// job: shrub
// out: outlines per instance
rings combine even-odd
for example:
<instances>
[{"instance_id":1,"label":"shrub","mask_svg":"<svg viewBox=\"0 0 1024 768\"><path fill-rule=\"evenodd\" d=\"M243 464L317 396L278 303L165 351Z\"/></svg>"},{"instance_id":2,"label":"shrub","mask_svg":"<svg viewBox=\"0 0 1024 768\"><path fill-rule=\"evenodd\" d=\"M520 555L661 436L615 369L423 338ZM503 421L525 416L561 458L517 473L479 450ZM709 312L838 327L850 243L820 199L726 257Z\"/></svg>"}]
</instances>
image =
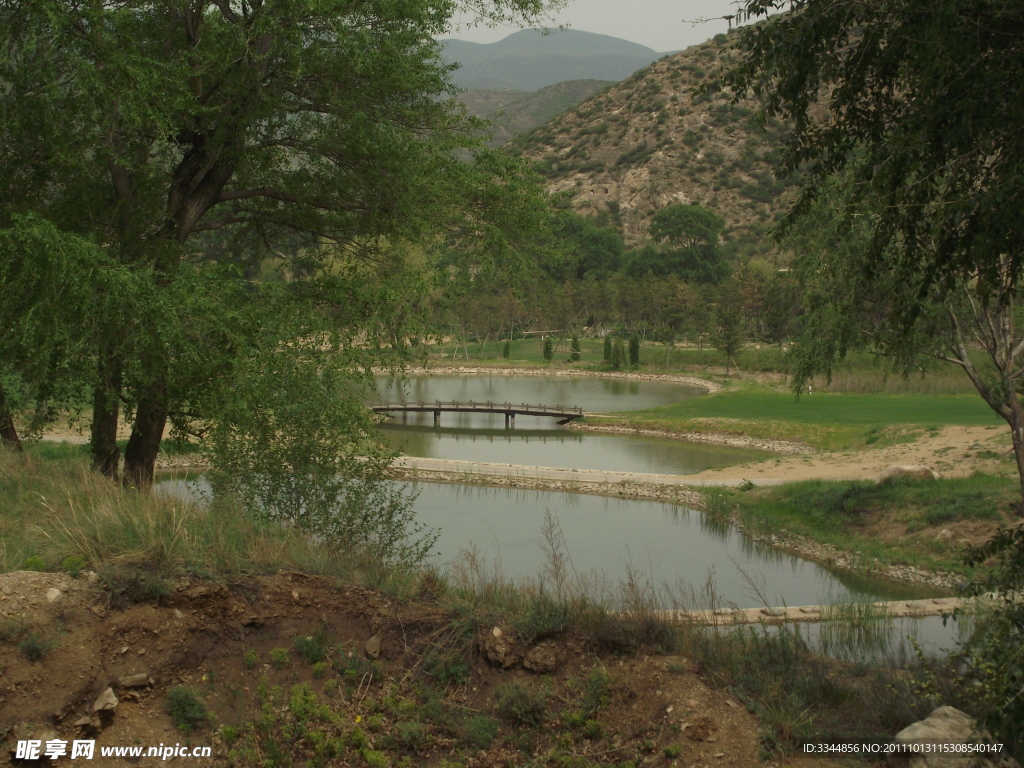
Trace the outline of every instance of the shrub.
<instances>
[{"instance_id":1,"label":"shrub","mask_svg":"<svg viewBox=\"0 0 1024 768\"><path fill-rule=\"evenodd\" d=\"M640 360L640 343L639 336L635 333L630 337L629 344L629 363L631 367L638 367Z\"/></svg>"},{"instance_id":2,"label":"shrub","mask_svg":"<svg viewBox=\"0 0 1024 768\"><path fill-rule=\"evenodd\" d=\"M553 343L551 337L545 337L543 345L543 357L546 362L551 362L553 358Z\"/></svg>"},{"instance_id":3,"label":"shrub","mask_svg":"<svg viewBox=\"0 0 1024 768\"><path fill-rule=\"evenodd\" d=\"M188 734L206 724L209 716L206 708L198 694L190 688L183 686L176 686L169 690L165 704L165 710L181 733Z\"/></svg>"},{"instance_id":4,"label":"shrub","mask_svg":"<svg viewBox=\"0 0 1024 768\"><path fill-rule=\"evenodd\" d=\"M485 716L474 716L465 721L461 730L462 741L471 747L482 750L488 748L494 740L498 733L499 725L495 719Z\"/></svg>"},{"instance_id":5,"label":"shrub","mask_svg":"<svg viewBox=\"0 0 1024 768\"><path fill-rule=\"evenodd\" d=\"M312 635L295 638L294 645L298 653L310 664L315 664L325 661L327 650L327 641L326 637L322 631L318 631Z\"/></svg>"},{"instance_id":6,"label":"shrub","mask_svg":"<svg viewBox=\"0 0 1024 768\"><path fill-rule=\"evenodd\" d=\"M271 660L274 666L279 669L286 667L290 662L290 652L288 648L279 647L271 650L270 654Z\"/></svg>"},{"instance_id":7,"label":"shrub","mask_svg":"<svg viewBox=\"0 0 1024 768\"><path fill-rule=\"evenodd\" d=\"M497 687L494 696L494 708L505 717L522 725L540 725L546 711L549 694L547 690L540 686L518 680Z\"/></svg>"},{"instance_id":8,"label":"shrub","mask_svg":"<svg viewBox=\"0 0 1024 768\"><path fill-rule=\"evenodd\" d=\"M37 661L43 658L52 648L52 642L35 632L29 632L21 641L18 646L22 654L31 661Z\"/></svg>"},{"instance_id":9,"label":"shrub","mask_svg":"<svg viewBox=\"0 0 1024 768\"><path fill-rule=\"evenodd\" d=\"M572 336L570 361L577 362L581 359L581 345L578 336Z\"/></svg>"},{"instance_id":10,"label":"shrub","mask_svg":"<svg viewBox=\"0 0 1024 768\"><path fill-rule=\"evenodd\" d=\"M603 349L603 360L606 362L611 362L612 356L612 341L610 336L606 335L604 338Z\"/></svg>"}]
</instances>

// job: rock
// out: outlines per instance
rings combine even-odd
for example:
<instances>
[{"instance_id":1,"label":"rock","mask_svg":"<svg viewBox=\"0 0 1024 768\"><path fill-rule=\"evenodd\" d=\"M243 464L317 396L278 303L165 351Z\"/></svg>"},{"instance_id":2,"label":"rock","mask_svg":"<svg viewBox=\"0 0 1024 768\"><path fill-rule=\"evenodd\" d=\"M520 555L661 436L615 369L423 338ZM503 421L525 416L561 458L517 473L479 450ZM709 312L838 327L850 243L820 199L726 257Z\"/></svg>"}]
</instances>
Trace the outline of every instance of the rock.
<instances>
[{"instance_id":1,"label":"rock","mask_svg":"<svg viewBox=\"0 0 1024 768\"><path fill-rule=\"evenodd\" d=\"M511 642L510 643L496 626L497 634L493 631L482 638L480 644L482 653L491 664L506 669L513 667L520 659Z\"/></svg>"},{"instance_id":2,"label":"rock","mask_svg":"<svg viewBox=\"0 0 1024 768\"><path fill-rule=\"evenodd\" d=\"M140 688L149 686L153 683L146 671L122 677L118 680L118 687L123 688Z\"/></svg>"},{"instance_id":3,"label":"rock","mask_svg":"<svg viewBox=\"0 0 1024 768\"><path fill-rule=\"evenodd\" d=\"M174 608L173 611L174 614L176 619L180 619L184 618L184 614L177 608Z\"/></svg>"},{"instance_id":4,"label":"rock","mask_svg":"<svg viewBox=\"0 0 1024 768\"><path fill-rule=\"evenodd\" d=\"M48 602L52 603L58 600L62 597L62 593L59 589L55 588L49 588L46 593L46 598Z\"/></svg>"},{"instance_id":5,"label":"rock","mask_svg":"<svg viewBox=\"0 0 1024 768\"><path fill-rule=\"evenodd\" d=\"M93 705L92 710L94 713L111 712L118 706L118 700L112 688L108 687L96 700Z\"/></svg>"},{"instance_id":6,"label":"rock","mask_svg":"<svg viewBox=\"0 0 1024 768\"><path fill-rule=\"evenodd\" d=\"M936 480L940 478L940 475L930 468L922 465L890 465L883 470L878 479L878 484L897 479L926 480Z\"/></svg>"},{"instance_id":7,"label":"rock","mask_svg":"<svg viewBox=\"0 0 1024 768\"><path fill-rule=\"evenodd\" d=\"M100 719L94 715L92 717L84 716L75 721L74 725L80 736L88 738L95 737L102 729L102 725Z\"/></svg>"},{"instance_id":8,"label":"rock","mask_svg":"<svg viewBox=\"0 0 1024 768\"><path fill-rule=\"evenodd\" d=\"M558 665L560 660L555 645L548 643L541 643L530 650L526 655L523 661L524 668L537 673L542 674L552 672Z\"/></svg>"},{"instance_id":9,"label":"rock","mask_svg":"<svg viewBox=\"0 0 1024 768\"><path fill-rule=\"evenodd\" d=\"M960 744L993 743L990 734L977 726L976 722L967 714L952 707L944 706L933 711L925 720L912 724L898 733L893 739L894 743L905 745ZM991 754L979 753L947 752L923 752L919 754L893 754L889 756L890 765L902 768L1021 768L1015 759L1003 753Z\"/></svg>"},{"instance_id":10,"label":"rock","mask_svg":"<svg viewBox=\"0 0 1024 768\"><path fill-rule=\"evenodd\" d=\"M366 641L364 648L366 654L369 658L376 659L380 657L382 645L382 637L378 634L376 634Z\"/></svg>"}]
</instances>

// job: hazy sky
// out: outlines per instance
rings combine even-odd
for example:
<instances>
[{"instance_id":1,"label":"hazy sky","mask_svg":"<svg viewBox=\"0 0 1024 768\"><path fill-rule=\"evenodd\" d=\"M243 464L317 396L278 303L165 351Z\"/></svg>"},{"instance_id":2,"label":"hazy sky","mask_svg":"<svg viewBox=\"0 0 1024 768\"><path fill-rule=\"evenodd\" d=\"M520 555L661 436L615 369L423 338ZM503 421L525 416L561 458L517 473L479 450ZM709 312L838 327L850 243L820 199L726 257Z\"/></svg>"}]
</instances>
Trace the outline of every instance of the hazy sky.
<instances>
[{"instance_id":1,"label":"hazy sky","mask_svg":"<svg viewBox=\"0 0 1024 768\"><path fill-rule=\"evenodd\" d=\"M737 6L735 0L570 0L568 7L555 16L554 24L566 24L573 29L609 35L645 45L660 52L682 49L705 40L727 30L727 24L721 17L735 12ZM454 30L449 36L481 43L497 41L516 31L516 27L502 27L494 28L479 27ZM702 23L693 23L702 19L710 19Z\"/></svg>"}]
</instances>

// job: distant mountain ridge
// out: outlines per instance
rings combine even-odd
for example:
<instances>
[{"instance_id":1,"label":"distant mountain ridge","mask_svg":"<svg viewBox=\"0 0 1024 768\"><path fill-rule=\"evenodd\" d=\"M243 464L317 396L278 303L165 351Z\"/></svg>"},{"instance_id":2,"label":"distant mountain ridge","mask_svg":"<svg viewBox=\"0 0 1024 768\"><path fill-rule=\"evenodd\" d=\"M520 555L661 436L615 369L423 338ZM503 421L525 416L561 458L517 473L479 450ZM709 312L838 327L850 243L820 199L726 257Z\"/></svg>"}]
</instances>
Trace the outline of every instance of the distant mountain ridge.
<instances>
[{"instance_id":1,"label":"distant mountain ridge","mask_svg":"<svg viewBox=\"0 0 1024 768\"><path fill-rule=\"evenodd\" d=\"M495 43L483 44L454 39L443 40L442 59L447 63L460 65L451 77L455 84L465 89L534 91L563 81L578 80L619 81L657 60L663 55L645 46L610 36L569 29L553 30L526 29L514 33Z\"/></svg>"}]
</instances>

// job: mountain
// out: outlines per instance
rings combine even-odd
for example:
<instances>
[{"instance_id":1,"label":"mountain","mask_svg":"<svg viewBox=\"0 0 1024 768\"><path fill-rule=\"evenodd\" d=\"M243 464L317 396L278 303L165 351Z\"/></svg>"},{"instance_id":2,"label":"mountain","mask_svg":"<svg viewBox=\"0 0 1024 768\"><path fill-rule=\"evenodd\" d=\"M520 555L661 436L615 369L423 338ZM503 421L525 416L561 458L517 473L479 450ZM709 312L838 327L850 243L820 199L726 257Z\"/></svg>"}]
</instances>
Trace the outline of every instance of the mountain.
<instances>
[{"instance_id":1,"label":"mountain","mask_svg":"<svg viewBox=\"0 0 1024 768\"><path fill-rule=\"evenodd\" d=\"M660 60L511 143L510 148L537 161L549 181L549 190L570 195L573 207L583 214L597 214L621 223L625 240L631 247L644 243L653 212L672 203L698 203L721 214L727 221L723 244L726 253L736 261L773 252L768 230L794 199L796 178L776 180L771 173L772 161L780 146L784 126L775 120L762 128L754 116L759 105L752 101L733 102L732 94L717 90L711 83L733 59L732 36L723 35Z\"/></svg>"},{"instance_id":2,"label":"mountain","mask_svg":"<svg viewBox=\"0 0 1024 768\"><path fill-rule=\"evenodd\" d=\"M447 63L459 65L452 78L456 85L468 89L533 91L568 80L595 80L618 81L658 59L661 54L645 46L610 36L574 30L552 30L526 29L514 33L496 43L482 44L455 39L445 39L442 59Z\"/></svg>"},{"instance_id":3,"label":"mountain","mask_svg":"<svg viewBox=\"0 0 1024 768\"><path fill-rule=\"evenodd\" d=\"M492 137L489 143L493 146L501 146L518 134L528 132L610 86L613 82L598 80L570 80L547 86L536 91L502 90L466 90L458 96L471 114L492 121Z\"/></svg>"}]
</instances>

